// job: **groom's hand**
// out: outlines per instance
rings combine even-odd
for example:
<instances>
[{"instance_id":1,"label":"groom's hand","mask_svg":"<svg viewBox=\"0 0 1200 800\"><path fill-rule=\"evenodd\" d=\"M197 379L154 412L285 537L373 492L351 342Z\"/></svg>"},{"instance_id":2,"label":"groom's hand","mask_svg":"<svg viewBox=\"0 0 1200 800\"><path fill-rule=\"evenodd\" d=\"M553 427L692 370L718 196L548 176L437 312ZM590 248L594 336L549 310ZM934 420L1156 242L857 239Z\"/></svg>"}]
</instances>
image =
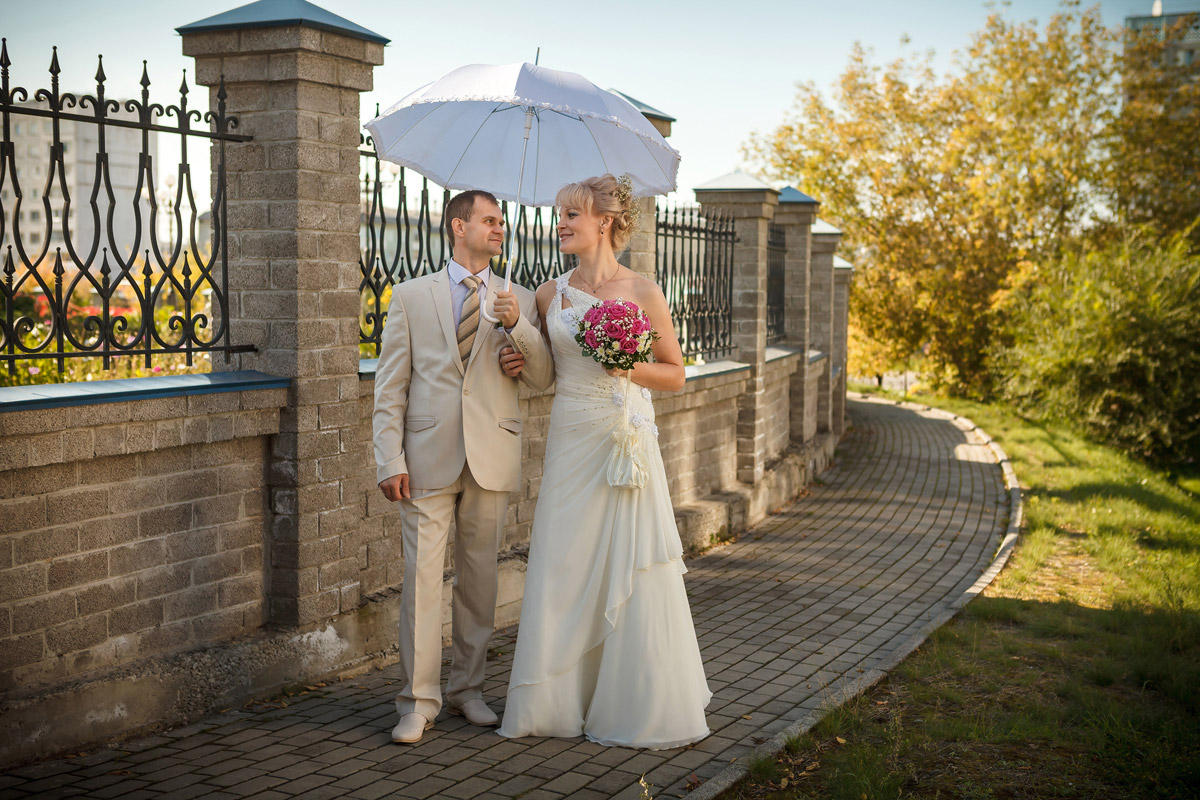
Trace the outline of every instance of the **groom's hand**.
<instances>
[{"instance_id":1,"label":"groom's hand","mask_svg":"<svg viewBox=\"0 0 1200 800\"><path fill-rule=\"evenodd\" d=\"M385 479L379 483L379 487L387 499L392 502L396 502L402 499L411 499L409 484L409 476L406 472Z\"/></svg>"},{"instance_id":2,"label":"groom's hand","mask_svg":"<svg viewBox=\"0 0 1200 800\"><path fill-rule=\"evenodd\" d=\"M492 311L493 315L501 321L505 328L512 329L520 319L520 309L518 301L514 293L502 290L496 292Z\"/></svg>"},{"instance_id":3,"label":"groom's hand","mask_svg":"<svg viewBox=\"0 0 1200 800\"><path fill-rule=\"evenodd\" d=\"M522 371L525 363L525 359L522 353L521 353L511 346L506 346L501 349L499 358L502 369L507 376L513 378L518 378Z\"/></svg>"}]
</instances>

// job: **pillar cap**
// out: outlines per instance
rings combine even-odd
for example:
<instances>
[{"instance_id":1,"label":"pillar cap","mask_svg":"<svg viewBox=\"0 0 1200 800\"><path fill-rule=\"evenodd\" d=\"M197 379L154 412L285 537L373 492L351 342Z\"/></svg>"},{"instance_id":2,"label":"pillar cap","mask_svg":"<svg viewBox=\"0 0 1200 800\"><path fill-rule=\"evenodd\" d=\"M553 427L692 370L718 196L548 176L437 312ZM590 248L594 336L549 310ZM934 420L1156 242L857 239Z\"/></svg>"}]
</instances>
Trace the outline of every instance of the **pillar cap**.
<instances>
[{"instance_id":1,"label":"pillar cap","mask_svg":"<svg viewBox=\"0 0 1200 800\"><path fill-rule=\"evenodd\" d=\"M390 40L305 0L258 0L249 4L180 27L175 30L181 35L196 33L253 28L266 28L298 25L331 32L380 44L388 44Z\"/></svg>"},{"instance_id":2,"label":"pillar cap","mask_svg":"<svg viewBox=\"0 0 1200 800\"><path fill-rule=\"evenodd\" d=\"M822 219L817 218L811 228L812 235L841 235L843 232Z\"/></svg>"},{"instance_id":3,"label":"pillar cap","mask_svg":"<svg viewBox=\"0 0 1200 800\"><path fill-rule=\"evenodd\" d=\"M624 99L647 118L653 120L655 119L667 122L672 122L677 121L675 118L656 108L649 105L621 91L611 87L608 91Z\"/></svg>"},{"instance_id":4,"label":"pillar cap","mask_svg":"<svg viewBox=\"0 0 1200 800\"><path fill-rule=\"evenodd\" d=\"M835 254L833 260L834 269L840 269L853 271L854 267L852 264L842 257Z\"/></svg>"},{"instance_id":5,"label":"pillar cap","mask_svg":"<svg viewBox=\"0 0 1200 800\"><path fill-rule=\"evenodd\" d=\"M721 191L769 191L779 195L777 190L759 179L739 169L694 187L694 192Z\"/></svg>"},{"instance_id":6,"label":"pillar cap","mask_svg":"<svg viewBox=\"0 0 1200 800\"><path fill-rule=\"evenodd\" d=\"M817 205L818 201L814 198L800 191L792 186L787 186L780 190L780 195L779 200L780 204L788 203Z\"/></svg>"}]
</instances>

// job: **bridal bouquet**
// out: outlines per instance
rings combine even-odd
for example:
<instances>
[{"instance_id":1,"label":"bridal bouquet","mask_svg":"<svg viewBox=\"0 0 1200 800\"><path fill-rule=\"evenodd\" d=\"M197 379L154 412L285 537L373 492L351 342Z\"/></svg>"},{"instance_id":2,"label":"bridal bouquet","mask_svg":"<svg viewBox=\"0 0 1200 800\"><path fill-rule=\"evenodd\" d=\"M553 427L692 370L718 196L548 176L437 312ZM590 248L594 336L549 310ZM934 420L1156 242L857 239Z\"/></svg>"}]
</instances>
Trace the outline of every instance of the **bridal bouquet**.
<instances>
[{"instance_id":1,"label":"bridal bouquet","mask_svg":"<svg viewBox=\"0 0 1200 800\"><path fill-rule=\"evenodd\" d=\"M579 321L575 339L582 348L583 355L593 358L605 369L631 369L636 363L648 361L652 344L658 337L645 313L634 303L619 298L614 300L605 300L589 309Z\"/></svg>"},{"instance_id":2,"label":"bridal bouquet","mask_svg":"<svg viewBox=\"0 0 1200 800\"><path fill-rule=\"evenodd\" d=\"M592 358L606 369L630 370L636 363L649 361L652 344L658 337L647 315L635 303L619 299L603 301L591 307L579 321L575 338L585 356ZM627 375L624 380L623 423L613 434L615 443L607 463L607 480L611 486L625 488L642 488L647 478L645 447L640 427L630 424L629 398L632 381Z\"/></svg>"}]
</instances>

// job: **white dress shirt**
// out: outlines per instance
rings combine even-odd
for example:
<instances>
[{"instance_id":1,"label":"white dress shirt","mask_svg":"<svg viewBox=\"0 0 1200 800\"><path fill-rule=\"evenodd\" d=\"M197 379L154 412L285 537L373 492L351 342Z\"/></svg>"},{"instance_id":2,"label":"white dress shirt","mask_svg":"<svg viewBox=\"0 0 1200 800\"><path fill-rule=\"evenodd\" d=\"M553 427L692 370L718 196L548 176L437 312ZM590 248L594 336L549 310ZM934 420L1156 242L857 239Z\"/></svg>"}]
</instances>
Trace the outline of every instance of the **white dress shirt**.
<instances>
[{"instance_id":1,"label":"white dress shirt","mask_svg":"<svg viewBox=\"0 0 1200 800\"><path fill-rule=\"evenodd\" d=\"M473 273L451 258L446 268L451 281L451 296L456 330L461 321L461 313L470 288L462 280ZM487 293L488 281L492 271L490 267L477 274L480 281L477 291L481 310L484 307Z\"/></svg>"}]
</instances>

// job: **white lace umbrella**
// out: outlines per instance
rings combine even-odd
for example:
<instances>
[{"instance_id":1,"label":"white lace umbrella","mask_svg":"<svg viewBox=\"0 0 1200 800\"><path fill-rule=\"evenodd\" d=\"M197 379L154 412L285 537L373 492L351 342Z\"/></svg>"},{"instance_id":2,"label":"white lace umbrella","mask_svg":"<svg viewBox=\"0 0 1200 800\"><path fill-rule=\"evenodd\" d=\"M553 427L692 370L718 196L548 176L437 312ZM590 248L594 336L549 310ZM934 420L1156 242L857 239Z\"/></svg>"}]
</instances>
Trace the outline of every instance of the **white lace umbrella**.
<instances>
[{"instance_id":1,"label":"white lace umbrella","mask_svg":"<svg viewBox=\"0 0 1200 800\"><path fill-rule=\"evenodd\" d=\"M680 156L637 109L623 98L595 86L580 75L525 63L505 65L467 65L409 94L367 125L380 158L406 166L449 189L485 189L503 199L529 206L552 206L557 191L565 184L600 174L629 175L635 195L646 196L674 191ZM512 259L507 257L506 288L511 288ZM510 254L513 234L511 227L507 240Z\"/></svg>"}]
</instances>

